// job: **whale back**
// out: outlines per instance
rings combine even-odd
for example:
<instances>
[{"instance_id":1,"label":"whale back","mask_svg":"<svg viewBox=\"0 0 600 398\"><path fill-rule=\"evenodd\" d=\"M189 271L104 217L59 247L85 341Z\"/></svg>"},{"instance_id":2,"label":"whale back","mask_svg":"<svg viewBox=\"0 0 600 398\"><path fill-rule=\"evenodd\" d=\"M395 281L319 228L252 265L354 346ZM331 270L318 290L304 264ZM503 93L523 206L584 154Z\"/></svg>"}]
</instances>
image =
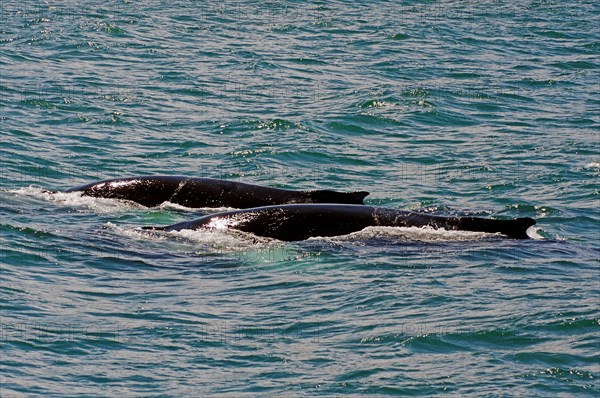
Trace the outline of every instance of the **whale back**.
<instances>
[{"instance_id":1,"label":"whale back","mask_svg":"<svg viewBox=\"0 0 600 398\"><path fill-rule=\"evenodd\" d=\"M528 239L526 231L536 221L530 218L522 218L502 220L472 217L446 217L387 208L378 208L362 205L326 204L294 204L288 205L270 206L212 214L193 220L155 229L170 231L178 231L184 229L203 229L216 230L229 228L285 241L294 241L307 239L311 237L323 237L344 235L361 230L369 226L418 227L428 226L438 229L471 231L475 232L500 233L510 238L519 239Z\"/></svg>"},{"instance_id":2,"label":"whale back","mask_svg":"<svg viewBox=\"0 0 600 398\"><path fill-rule=\"evenodd\" d=\"M65 192L81 192L86 196L125 200L129 200L148 207L153 207L167 201L191 208L214 207L229 207L242 209L266 206L299 203L325 203L362 204L364 199L369 193L364 191L347 193L328 190L302 191L297 191L267 187L225 180L206 178L193 178L181 176L142 176L130 178L122 178L99 181L69 189Z\"/></svg>"}]
</instances>

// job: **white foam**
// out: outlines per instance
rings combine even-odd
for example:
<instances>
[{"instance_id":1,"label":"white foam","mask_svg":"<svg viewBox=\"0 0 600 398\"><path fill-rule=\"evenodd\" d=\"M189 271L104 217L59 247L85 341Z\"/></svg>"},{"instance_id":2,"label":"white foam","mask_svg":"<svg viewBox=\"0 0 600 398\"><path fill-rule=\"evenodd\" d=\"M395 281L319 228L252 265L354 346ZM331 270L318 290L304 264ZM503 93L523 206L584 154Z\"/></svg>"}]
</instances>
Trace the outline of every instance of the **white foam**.
<instances>
[{"instance_id":1,"label":"white foam","mask_svg":"<svg viewBox=\"0 0 600 398\"><path fill-rule=\"evenodd\" d=\"M204 207L196 208L188 207L167 201L158 206L158 208L164 210L174 210L186 212L200 212L209 213L224 212L233 210L237 210L235 208L227 207Z\"/></svg>"},{"instance_id":2,"label":"white foam","mask_svg":"<svg viewBox=\"0 0 600 398\"><path fill-rule=\"evenodd\" d=\"M13 189L6 191L14 195L20 196L24 196L35 197L44 199L48 200L54 194L46 191L39 187L34 186L22 187L24 188Z\"/></svg>"},{"instance_id":3,"label":"white foam","mask_svg":"<svg viewBox=\"0 0 600 398\"><path fill-rule=\"evenodd\" d=\"M289 244L289 243L267 238L258 237L252 234L230 229L222 230L209 229L172 231L168 232L157 230L144 230L136 227L120 226L109 222L104 225L118 234L131 239L142 240L149 242L158 242L163 248L167 243L170 250L178 251L204 257L224 256L231 260L239 260L247 264L272 264L290 260L296 260L317 254L304 252Z\"/></svg>"},{"instance_id":4,"label":"white foam","mask_svg":"<svg viewBox=\"0 0 600 398\"><path fill-rule=\"evenodd\" d=\"M98 213L110 213L121 212L144 207L134 202L114 199L98 198L86 196L82 196L80 192L72 192L68 193L62 192L50 192L38 187L31 186L7 191L18 196L23 196L46 200L63 206L74 207L84 207L92 210Z\"/></svg>"},{"instance_id":5,"label":"white foam","mask_svg":"<svg viewBox=\"0 0 600 398\"><path fill-rule=\"evenodd\" d=\"M338 241L359 240L365 240L374 238L385 237L393 238L397 240L417 241L428 242L451 241L468 241L488 239L500 235L481 232L464 231L437 229L429 226L421 227L386 227L378 226L376 227L367 227L360 231L354 232L347 235L323 238L324 237L310 238L313 239L321 239Z\"/></svg>"},{"instance_id":6,"label":"white foam","mask_svg":"<svg viewBox=\"0 0 600 398\"><path fill-rule=\"evenodd\" d=\"M136 238L158 240L172 239L185 241L222 250L234 250L245 249L262 245L271 245L281 243L279 240L263 237L229 228L217 228L193 230L189 229L183 229L179 231L142 230L138 228L122 228L109 223L106 225L118 230L125 235ZM347 241L358 241L381 237L389 237L397 240L429 242L452 241L466 241L483 240L503 235L479 232L437 229L428 227L368 227L363 230L344 235L329 237L312 237L308 240Z\"/></svg>"},{"instance_id":7,"label":"white foam","mask_svg":"<svg viewBox=\"0 0 600 398\"><path fill-rule=\"evenodd\" d=\"M178 231L144 230L138 227L120 226L109 222L104 225L119 234L126 237L138 240L179 242L188 248L196 250L203 254L213 252L232 252L243 250L254 249L282 243L276 240L256 236L256 235L232 229L205 229L195 230L185 229Z\"/></svg>"},{"instance_id":8,"label":"white foam","mask_svg":"<svg viewBox=\"0 0 600 398\"><path fill-rule=\"evenodd\" d=\"M104 224L108 229L112 230L120 235L138 240L165 241L170 240L167 234L163 232L150 230L145 230L135 227L126 227L114 224L112 222L108 222Z\"/></svg>"},{"instance_id":9,"label":"white foam","mask_svg":"<svg viewBox=\"0 0 600 398\"><path fill-rule=\"evenodd\" d=\"M541 228L535 226L531 226L526 230L526 234L532 239L539 240L543 240L545 239L544 236L540 234Z\"/></svg>"},{"instance_id":10,"label":"white foam","mask_svg":"<svg viewBox=\"0 0 600 398\"><path fill-rule=\"evenodd\" d=\"M185 230L167 232L176 238L183 238L201 244L206 244L212 247L223 249L229 248L234 249L246 248L258 245L267 245L279 241L272 239L258 236L253 234L240 231L233 229L209 229L191 230L183 229Z\"/></svg>"},{"instance_id":11,"label":"white foam","mask_svg":"<svg viewBox=\"0 0 600 398\"><path fill-rule=\"evenodd\" d=\"M229 253L233 254L241 252L274 253L281 247L286 247L287 243L275 239L267 238L229 228L217 229L213 228L195 230L185 229L177 231L143 230L137 227L123 227L115 225L109 222L105 225L122 235L138 240L163 241L179 242L185 250L193 250L195 254ZM327 237L313 237L308 239L335 242L353 242L362 241L374 238L391 238L396 241L445 242L481 241L503 236L499 234L479 232L437 229L428 226L424 227L368 227L360 231L341 236ZM544 239L535 227L530 227L527 232L532 239ZM289 258L289 249L285 253Z\"/></svg>"}]
</instances>

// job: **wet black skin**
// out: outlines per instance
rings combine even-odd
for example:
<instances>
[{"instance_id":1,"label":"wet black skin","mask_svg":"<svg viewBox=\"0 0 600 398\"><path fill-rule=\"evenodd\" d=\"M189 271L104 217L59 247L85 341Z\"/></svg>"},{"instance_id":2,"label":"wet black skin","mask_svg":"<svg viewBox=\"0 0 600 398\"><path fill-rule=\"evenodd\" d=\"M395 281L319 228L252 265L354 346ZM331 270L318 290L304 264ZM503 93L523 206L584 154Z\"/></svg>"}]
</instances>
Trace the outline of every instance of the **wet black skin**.
<instances>
[{"instance_id":1,"label":"wet black skin","mask_svg":"<svg viewBox=\"0 0 600 398\"><path fill-rule=\"evenodd\" d=\"M67 190L66 192L81 192L85 196L129 200L148 207L157 206L166 201L184 206L193 208L210 207L228 207L244 209L263 206L293 203L335 203L362 204L364 198L370 193L362 191L345 193L327 190L303 191L296 191L265 187L237 182L206 178L194 178L179 176L141 176L130 178L124 178L105 180L84 185Z\"/></svg>"},{"instance_id":2,"label":"wet black skin","mask_svg":"<svg viewBox=\"0 0 600 398\"><path fill-rule=\"evenodd\" d=\"M526 229L536 223L533 218L520 218L503 220L473 217L443 217L388 208L378 208L370 206L331 204L293 204L263 207L211 214L192 221L180 223L165 227L144 227L150 229L167 231L230 228L284 241L296 241L318 236L325 237L343 235L358 231L370 226L411 227L429 226L442 229L494 233L499 233L509 238L518 239L527 239Z\"/></svg>"}]
</instances>

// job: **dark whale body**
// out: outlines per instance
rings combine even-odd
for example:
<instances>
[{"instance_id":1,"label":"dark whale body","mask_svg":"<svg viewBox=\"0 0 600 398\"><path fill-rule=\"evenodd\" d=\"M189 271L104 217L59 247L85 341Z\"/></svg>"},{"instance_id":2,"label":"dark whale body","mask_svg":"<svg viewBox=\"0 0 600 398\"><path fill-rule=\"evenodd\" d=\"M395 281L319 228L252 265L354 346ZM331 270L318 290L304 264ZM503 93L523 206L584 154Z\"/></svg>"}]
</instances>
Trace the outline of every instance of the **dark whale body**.
<instances>
[{"instance_id":1,"label":"dark whale body","mask_svg":"<svg viewBox=\"0 0 600 398\"><path fill-rule=\"evenodd\" d=\"M517 239L528 239L527 228L535 224L535 220L528 218L520 218L505 220L471 217L445 217L386 208L379 208L370 206L329 204L294 204L288 205L270 206L212 214L192 221L180 223L165 227L144 227L150 229L169 231L230 228L284 241L296 241L318 236L323 237L343 235L358 231L370 226L411 227L429 226L449 230L459 230L502 234L507 237Z\"/></svg>"},{"instance_id":2,"label":"dark whale body","mask_svg":"<svg viewBox=\"0 0 600 398\"><path fill-rule=\"evenodd\" d=\"M364 199L369 193L364 191L344 193L329 190L297 191L265 187L237 182L206 178L193 178L181 176L139 176L141 177L110 179L92 183L70 189L65 192L81 192L85 196L128 200L149 207L157 206L166 201L184 206L193 208L208 207L228 207L244 209L263 206L293 203L335 203L362 204Z\"/></svg>"}]
</instances>

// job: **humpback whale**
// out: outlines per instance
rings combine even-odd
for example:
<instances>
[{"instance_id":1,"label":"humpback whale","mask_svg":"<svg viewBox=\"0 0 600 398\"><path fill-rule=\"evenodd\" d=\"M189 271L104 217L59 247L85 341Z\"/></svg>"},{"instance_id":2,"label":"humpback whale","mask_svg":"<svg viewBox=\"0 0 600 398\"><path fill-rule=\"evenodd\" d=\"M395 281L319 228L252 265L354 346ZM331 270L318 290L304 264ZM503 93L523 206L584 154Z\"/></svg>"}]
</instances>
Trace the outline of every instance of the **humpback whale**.
<instances>
[{"instance_id":1,"label":"humpback whale","mask_svg":"<svg viewBox=\"0 0 600 398\"><path fill-rule=\"evenodd\" d=\"M518 239L528 239L527 228L537 223L533 218L498 219L471 217L448 217L412 212L389 208L382 208L363 205L323 204L289 204L262 207L211 214L191 221L183 222L164 227L142 227L149 230L176 231L187 229L197 230L204 229L209 230L229 228L284 241L294 241L303 240L313 237L325 237L343 235L358 231L370 226L413 227L427 226L449 230L457 230L492 233L499 233L509 238Z\"/></svg>"},{"instance_id":2,"label":"humpback whale","mask_svg":"<svg viewBox=\"0 0 600 398\"><path fill-rule=\"evenodd\" d=\"M139 177L111 179L99 181L69 189L65 192L80 192L85 196L129 200L148 207L157 206L166 201L191 208L210 207L228 207L244 209L263 206L296 203L328 203L363 204L363 199L370 193L363 191L345 193L327 190L297 191L265 187L238 182L207 178L194 178L182 176L139 176Z\"/></svg>"}]
</instances>

